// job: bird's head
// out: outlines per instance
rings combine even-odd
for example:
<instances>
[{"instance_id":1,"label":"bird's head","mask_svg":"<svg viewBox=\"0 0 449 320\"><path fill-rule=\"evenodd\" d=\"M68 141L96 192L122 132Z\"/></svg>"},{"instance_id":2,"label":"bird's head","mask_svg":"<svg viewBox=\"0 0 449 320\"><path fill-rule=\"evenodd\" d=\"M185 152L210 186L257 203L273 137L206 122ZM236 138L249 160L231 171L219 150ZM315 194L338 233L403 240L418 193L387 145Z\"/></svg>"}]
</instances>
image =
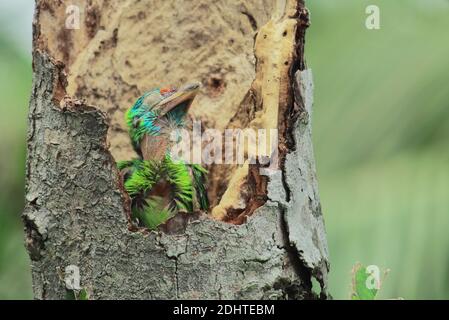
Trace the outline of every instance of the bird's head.
<instances>
[{"instance_id":1,"label":"bird's head","mask_svg":"<svg viewBox=\"0 0 449 320\"><path fill-rule=\"evenodd\" d=\"M142 154L142 139L145 139L146 149L162 149L167 144L166 140L172 131L183 126L185 117L200 87L200 83L192 83L179 88L170 87L160 88L156 88L143 94L128 111L126 115L126 120L133 145L137 152Z\"/></svg>"},{"instance_id":2,"label":"bird's head","mask_svg":"<svg viewBox=\"0 0 449 320\"><path fill-rule=\"evenodd\" d=\"M157 88L145 94L143 99L143 103L145 106L159 117L163 117L174 112L181 115L185 115L199 90L201 84L197 83L193 83L184 86L178 89L173 87Z\"/></svg>"}]
</instances>

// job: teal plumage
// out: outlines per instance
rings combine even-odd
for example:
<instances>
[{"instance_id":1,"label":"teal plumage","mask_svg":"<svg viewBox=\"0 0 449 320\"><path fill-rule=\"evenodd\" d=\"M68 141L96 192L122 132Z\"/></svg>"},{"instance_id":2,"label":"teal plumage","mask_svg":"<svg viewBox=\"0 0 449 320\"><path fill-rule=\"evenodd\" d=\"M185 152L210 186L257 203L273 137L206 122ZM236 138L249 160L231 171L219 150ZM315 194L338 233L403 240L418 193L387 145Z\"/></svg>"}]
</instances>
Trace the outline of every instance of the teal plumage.
<instances>
[{"instance_id":1,"label":"teal plumage","mask_svg":"<svg viewBox=\"0 0 449 320\"><path fill-rule=\"evenodd\" d=\"M172 130L182 129L185 124L184 120L192 101L198 91L199 85L193 84L182 88L178 90L174 88L154 89L142 95L126 113L125 118L132 144L139 157L132 160L117 162L118 168L122 173L124 178L124 186L132 201L132 216L137 223L150 229L154 229L166 222L179 212L187 213L199 209L206 212L209 206L206 185L207 170L198 164L188 164L182 161L174 161L170 156L170 134Z\"/></svg>"},{"instance_id":2,"label":"teal plumage","mask_svg":"<svg viewBox=\"0 0 449 320\"><path fill-rule=\"evenodd\" d=\"M153 125L157 117L156 112L152 110L151 106L147 105L145 102L145 98L152 95L156 94L160 91L157 88L142 95L135 103L125 114L125 119L132 145L135 151L140 155L140 142L145 134L156 135L160 132L160 127Z\"/></svg>"}]
</instances>

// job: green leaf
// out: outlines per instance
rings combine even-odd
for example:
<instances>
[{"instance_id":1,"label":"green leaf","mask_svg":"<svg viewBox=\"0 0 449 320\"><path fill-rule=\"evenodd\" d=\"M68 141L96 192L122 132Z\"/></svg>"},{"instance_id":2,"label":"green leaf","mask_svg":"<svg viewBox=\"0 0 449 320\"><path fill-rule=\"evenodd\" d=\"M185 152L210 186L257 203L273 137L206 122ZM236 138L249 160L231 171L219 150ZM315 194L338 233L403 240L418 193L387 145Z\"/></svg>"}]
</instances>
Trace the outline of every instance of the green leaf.
<instances>
[{"instance_id":1,"label":"green leaf","mask_svg":"<svg viewBox=\"0 0 449 320\"><path fill-rule=\"evenodd\" d=\"M83 288L84 289L81 289L78 295L78 300L89 300L89 296L87 290Z\"/></svg>"},{"instance_id":2,"label":"green leaf","mask_svg":"<svg viewBox=\"0 0 449 320\"><path fill-rule=\"evenodd\" d=\"M87 290L83 288L84 289L78 290L66 290L66 300L89 300L89 296Z\"/></svg>"},{"instance_id":3,"label":"green leaf","mask_svg":"<svg viewBox=\"0 0 449 320\"><path fill-rule=\"evenodd\" d=\"M377 275L371 272L364 266L360 264L356 264L353 269L353 291L351 295L351 300L374 300L379 290L380 284L379 274Z\"/></svg>"}]
</instances>

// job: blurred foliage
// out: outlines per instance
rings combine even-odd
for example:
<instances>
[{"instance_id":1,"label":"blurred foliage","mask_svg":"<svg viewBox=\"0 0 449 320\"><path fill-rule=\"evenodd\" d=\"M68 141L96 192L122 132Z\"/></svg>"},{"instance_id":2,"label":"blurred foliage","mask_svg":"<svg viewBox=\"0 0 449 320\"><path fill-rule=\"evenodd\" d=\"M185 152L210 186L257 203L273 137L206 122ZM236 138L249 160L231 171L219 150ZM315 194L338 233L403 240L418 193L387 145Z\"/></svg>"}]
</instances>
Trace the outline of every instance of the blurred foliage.
<instances>
[{"instance_id":1,"label":"blurred foliage","mask_svg":"<svg viewBox=\"0 0 449 320\"><path fill-rule=\"evenodd\" d=\"M30 94L31 82L31 61L24 53L19 51L4 37L0 36L0 86L1 90L0 109L0 166L0 292L0 299L19 298L32 298L31 287L30 263L23 244L23 229L20 216L23 209L24 199L25 153L27 107Z\"/></svg>"},{"instance_id":2,"label":"blurred foliage","mask_svg":"<svg viewBox=\"0 0 449 320\"><path fill-rule=\"evenodd\" d=\"M438 299L449 298L449 234L446 230L449 225L449 71L449 18L449 0L308 0L308 6L312 15L312 25L307 34L306 52L308 63L315 73L314 139L321 199L326 221L331 259L330 290L335 298L348 299L351 291L351 269L356 261L390 269L388 280L379 292L379 298L397 297ZM31 84L31 59L17 50L0 35L0 108L2 116L0 120L0 234L0 298L32 298L29 261L23 246L23 233L20 217L23 205L26 117ZM381 30L367 30L365 26L365 9L368 4L378 4L381 11Z\"/></svg>"},{"instance_id":3,"label":"blurred foliage","mask_svg":"<svg viewBox=\"0 0 449 320\"><path fill-rule=\"evenodd\" d=\"M330 289L335 298L347 299L350 291L351 266L358 260L367 265L373 264L391 270L384 286L379 293L379 298L403 297L407 299L422 298L436 299L449 298L449 234L446 229L449 225L449 40L449 0L385 0L381 1L343 0L333 1L308 1L312 24L307 35L306 52L308 64L314 71L315 85L314 128L314 142L321 199L328 235L331 259ZM365 29L365 7L374 3L380 7L381 30Z\"/></svg>"}]
</instances>

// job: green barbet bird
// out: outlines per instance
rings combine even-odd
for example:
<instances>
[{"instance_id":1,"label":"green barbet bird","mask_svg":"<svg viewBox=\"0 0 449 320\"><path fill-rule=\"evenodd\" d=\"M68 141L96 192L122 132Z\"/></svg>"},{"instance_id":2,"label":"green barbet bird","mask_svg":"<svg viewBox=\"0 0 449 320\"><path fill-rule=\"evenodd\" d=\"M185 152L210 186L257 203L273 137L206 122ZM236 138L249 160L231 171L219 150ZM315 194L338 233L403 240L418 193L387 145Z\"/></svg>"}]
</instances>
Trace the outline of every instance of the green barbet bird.
<instances>
[{"instance_id":1,"label":"green barbet bird","mask_svg":"<svg viewBox=\"0 0 449 320\"><path fill-rule=\"evenodd\" d=\"M133 147L139 157L132 160L118 162L118 168L123 173L125 189L131 197L132 203L132 218L141 225L153 230L180 212L192 212L196 209L206 211L209 206L206 189L206 179L207 171L200 164L189 164L181 160L173 160L170 155L170 151L174 144L180 142L179 131L185 127L185 118L192 102L199 90L199 84L190 84L179 89L173 88L157 88L143 94L125 114L126 122ZM174 142L173 136L178 137Z\"/></svg>"}]
</instances>

